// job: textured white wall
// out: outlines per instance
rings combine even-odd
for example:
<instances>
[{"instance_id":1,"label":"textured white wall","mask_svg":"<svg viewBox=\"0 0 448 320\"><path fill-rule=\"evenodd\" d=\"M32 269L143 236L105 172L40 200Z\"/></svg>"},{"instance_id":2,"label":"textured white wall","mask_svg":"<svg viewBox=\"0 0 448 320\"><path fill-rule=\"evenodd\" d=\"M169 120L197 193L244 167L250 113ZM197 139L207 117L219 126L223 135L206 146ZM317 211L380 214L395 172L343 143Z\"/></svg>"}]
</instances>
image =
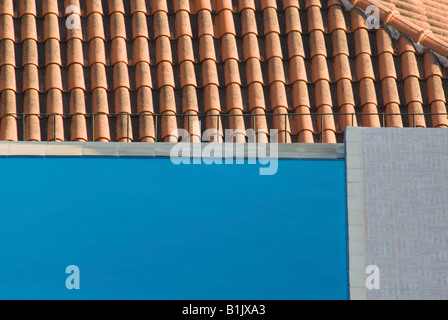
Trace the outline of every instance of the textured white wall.
<instances>
[{"instance_id":1,"label":"textured white wall","mask_svg":"<svg viewBox=\"0 0 448 320\"><path fill-rule=\"evenodd\" d=\"M350 250L351 257L351 286L352 298L383 299L448 299L448 130L411 128L398 129L392 128L349 128L347 135L347 162L348 176L357 176L362 189L350 188L350 180L348 185ZM366 290L361 272L368 265L377 265L380 269L380 290ZM354 203L357 199L361 210L350 210L350 202ZM354 175L359 166L359 175Z\"/></svg>"}]
</instances>

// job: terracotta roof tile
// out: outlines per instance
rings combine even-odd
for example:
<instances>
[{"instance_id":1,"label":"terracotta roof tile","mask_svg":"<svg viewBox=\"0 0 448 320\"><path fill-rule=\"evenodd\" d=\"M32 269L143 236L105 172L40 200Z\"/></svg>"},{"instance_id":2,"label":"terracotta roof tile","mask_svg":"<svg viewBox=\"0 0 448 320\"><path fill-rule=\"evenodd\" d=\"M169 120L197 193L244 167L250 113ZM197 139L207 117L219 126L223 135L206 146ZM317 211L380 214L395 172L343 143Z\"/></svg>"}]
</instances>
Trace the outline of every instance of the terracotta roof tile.
<instances>
[{"instance_id":1,"label":"terracotta roof tile","mask_svg":"<svg viewBox=\"0 0 448 320\"><path fill-rule=\"evenodd\" d=\"M420 0L413 5L403 0L368 0L350 1L362 9L373 3L380 8L382 22L380 30L368 30L365 15L355 7L349 13L339 0L247 0L229 1L192 0L170 1L163 0L9 1L0 1L0 140L111 141L178 142L178 128L189 130L191 141L198 142L203 139L223 142L225 129L236 129L235 141L244 142L246 129L256 129L258 143L273 139L268 129L278 129L279 142L341 142L344 128L351 125L400 127L405 126L448 127L446 114L447 68L440 63L441 56L448 57L447 24L448 2ZM67 28L65 24L69 16L81 20L80 28ZM397 41L392 38L384 24L385 22L403 34ZM203 121L208 135L203 137L199 121ZM410 39L425 46L416 48ZM405 115L414 112L428 115ZM76 6L67 11L69 5Z\"/></svg>"}]
</instances>

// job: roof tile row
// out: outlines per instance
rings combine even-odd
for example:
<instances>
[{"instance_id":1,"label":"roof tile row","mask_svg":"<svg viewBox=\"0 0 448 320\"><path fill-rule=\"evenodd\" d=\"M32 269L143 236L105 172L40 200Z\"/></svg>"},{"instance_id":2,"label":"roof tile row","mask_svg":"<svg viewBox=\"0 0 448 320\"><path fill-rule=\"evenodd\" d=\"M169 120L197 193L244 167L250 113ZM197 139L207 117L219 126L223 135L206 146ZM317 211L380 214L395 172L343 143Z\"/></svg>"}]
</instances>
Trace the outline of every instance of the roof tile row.
<instances>
[{"instance_id":1,"label":"roof tile row","mask_svg":"<svg viewBox=\"0 0 448 320\"><path fill-rule=\"evenodd\" d=\"M321 138L325 142L338 142L345 127L351 125L400 127L405 125L447 127L446 106L447 77L433 53L428 50L421 56L407 37L401 37L396 43L384 28L368 30L365 15L355 8L347 13L339 0L227 1L196 0L168 1L155 0L23 1L1 0L0 5L0 140L39 140L108 141L179 141L178 128L186 128L192 141L198 142L202 139L201 114L206 114L204 128L209 129L209 141L223 141L225 128L235 129L235 141L244 142L247 128L256 128L258 142L269 142L269 129L278 129L280 142L314 142ZM397 26L403 17L393 9L414 10L412 6L381 6L382 17L399 30L410 27L408 35L422 41L432 39L430 34L422 33L421 27ZM433 117L414 116L404 119L400 113L415 113L431 112ZM67 21L81 22L80 29L66 27ZM374 2L369 0L351 1L362 7ZM21 112L28 114L22 121L16 115ZM154 113L165 115L157 123ZM251 114L250 121L244 121L243 114ZM378 116L378 112L386 112L384 121ZM139 114L138 119L130 118L128 114ZM46 115L46 123L42 122L41 115ZM184 118L174 117L182 113Z\"/></svg>"}]
</instances>

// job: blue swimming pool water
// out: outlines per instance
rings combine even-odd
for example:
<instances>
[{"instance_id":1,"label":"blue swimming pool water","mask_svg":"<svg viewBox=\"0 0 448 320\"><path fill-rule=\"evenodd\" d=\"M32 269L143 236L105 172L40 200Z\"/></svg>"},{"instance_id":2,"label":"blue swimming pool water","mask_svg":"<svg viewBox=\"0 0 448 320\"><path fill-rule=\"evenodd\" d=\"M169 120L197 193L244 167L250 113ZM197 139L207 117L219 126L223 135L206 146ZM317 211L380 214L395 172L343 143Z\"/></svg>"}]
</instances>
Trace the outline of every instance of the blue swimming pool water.
<instances>
[{"instance_id":1,"label":"blue swimming pool water","mask_svg":"<svg viewBox=\"0 0 448 320\"><path fill-rule=\"evenodd\" d=\"M277 175L260 177L258 165L173 165L168 159L44 158L1 158L0 163L1 172L0 195L0 299L347 299L346 199L344 161L318 161L280 160ZM80 270L80 290L68 290L65 285L66 278L65 267L76 264Z\"/></svg>"}]
</instances>

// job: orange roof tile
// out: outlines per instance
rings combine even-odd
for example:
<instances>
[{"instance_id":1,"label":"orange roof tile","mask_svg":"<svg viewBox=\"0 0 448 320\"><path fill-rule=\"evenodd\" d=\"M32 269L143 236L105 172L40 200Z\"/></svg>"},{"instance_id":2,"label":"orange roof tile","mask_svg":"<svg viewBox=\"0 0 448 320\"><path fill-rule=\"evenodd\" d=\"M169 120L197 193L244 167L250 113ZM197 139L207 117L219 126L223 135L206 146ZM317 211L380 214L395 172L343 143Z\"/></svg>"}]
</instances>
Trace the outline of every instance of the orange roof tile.
<instances>
[{"instance_id":1,"label":"orange roof tile","mask_svg":"<svg viewBox=\"0 0 448 320\"><path fill-rule=\"evenodd\" d=\"M234 141L245 142L247 129L256 129L258 142L269 142L272 138L269 129L277 129L279 142L341 142L345 126L432 127L448 127L447 109L448 79L444 57L448 59L448 1L418 0L351 0L353 7L348 11L348 0L181 0L72 0L68 1L48 0L1 0L0 5L0 140L110 141L177 142L183 128L189 131L191 141L200 142L204 133L208 141L224 141L226 129L235 129ZM372 30L367 27L364 11L371 4L379 6L382 23L380 29ZM67 28L67 19L81 20L80 28Z\"/></svg>"}]
</instances>

